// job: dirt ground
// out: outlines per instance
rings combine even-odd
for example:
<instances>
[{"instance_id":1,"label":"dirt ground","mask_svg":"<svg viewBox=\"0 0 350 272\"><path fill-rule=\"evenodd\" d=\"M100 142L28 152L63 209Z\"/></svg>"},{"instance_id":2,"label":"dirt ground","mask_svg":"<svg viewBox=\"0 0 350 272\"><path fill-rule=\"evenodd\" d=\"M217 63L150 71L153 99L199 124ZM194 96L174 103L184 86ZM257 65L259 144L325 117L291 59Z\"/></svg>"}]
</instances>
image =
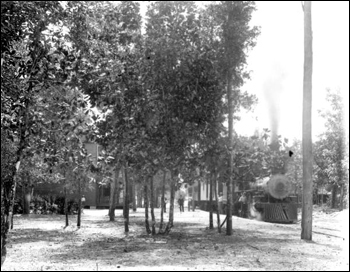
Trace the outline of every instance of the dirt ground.
<instances>
[{"instance_id":1,"label":"dirt ground","mask_svg":"<svg viewBox=\"0 0 350 272\"><path fill-rule=\"evenodd\" d=\"M116 222L108 222L107 210L84 210L82 228L76 229L76 216L70 216L71 227L64 229L64 216L52 215L15 216L15 227L9 235L8 256L1 271L28 270L42 270L119 271L130 271L205 270L209 271L222 270L260 271L269 270L292 271L314 270L323 271L349 271L349 210L327 213L320 210L314 210L313 227L313 241L309 242L300 239L301 230L300 219L297 224L275 224L233 217L234 234L226 237L224 228L222 234L218 234L216 229L208 230L209 212L200 211L180 213L176 208L174 226L169 236L158 235L154 237L146 234L144 226L144 208L130 213L130 232L128 236L124 235L123 219L118 209ZM155 210L159 222L159 209Z\"/></svg>"}]
</instances>

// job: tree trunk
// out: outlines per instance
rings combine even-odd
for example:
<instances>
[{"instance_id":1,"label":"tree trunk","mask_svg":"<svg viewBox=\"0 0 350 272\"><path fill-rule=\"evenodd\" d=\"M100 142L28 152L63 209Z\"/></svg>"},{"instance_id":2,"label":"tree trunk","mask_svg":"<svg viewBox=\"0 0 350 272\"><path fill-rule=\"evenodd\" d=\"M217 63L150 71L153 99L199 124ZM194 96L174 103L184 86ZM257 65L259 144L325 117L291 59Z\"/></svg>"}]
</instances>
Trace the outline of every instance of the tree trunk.
<instances>
[{"instance_id":1,"label":"tree trunk","mask_svg":"<svg viewBox=\"0 0 350 272\"><path fill-rule=\"evenodd\" d=\"M136 192L137 190L137 206L138 208L142 208L142 186L143 185L139 184L137 186Z\"/></svg>"},{"instance_id":2,"label":"tree trunk","mask_svg":"<svg viewBox=\"0 0 350 272\"><path fill-rule=\"evenodd\" d=\"M201 182L202 181L198 180L198 206L200 210L201 193Z\"/></svg>"},{"instance_id":3,"label":"tree trunk","mask_svg":"<svg viewBox=\"0 0 350 272\"><path fill-rule=\"evenodd\" d=\"M303 137L302 141L303 149L303 178L302 219L301 226L302 224L301 239L312 240L312 207L313 203L312 199L313 195L312 184L313 186L312 177L313 160L312 153L312 118L311 120L312 112L312 38L311 15L311 1L304 1L304 71L303 94Z\"/></svg>"},{"instance_id":4,"label":"tree trunk","mask_svg":"<svg viewBox=\"0 0 350 272\"><path fill-rule=\"evenodd\" d=\"M215 170L214 175L214 192L216 201L217 211L217 219L218 233L221 233L220 212L221 207L219 202L217 190L217 175Z\"/></svg>"},{"instance_id":5,"label":"tree trunk","mask_svg":"<svg viewBox=\"0 0 350 272\"><path fill-rule=\"evenodd\" d=\"M162 189L161 206L161 216L159 229L158 233L163 233L163 229L164 215L165 198L165 188L166 176L166 172L167 171L163 170L163 178Z\"/></svg>"},{"instance_id":6,"label":"tree trunk","mask_svg":"<svg viewBox=\"0 0 350 272\"><path fill-rule=\"evenodd\" d=\"M12 187L13 182L8 181L1 184L1 266L2 266L6 258L7 250L6 246L7 242L7 236L9 228L9 213L11 202L11 197L10 199Z\"/></svg>"},{"instance_id":7,"label":"tree trunk","mask_svg":"<svg viewBox=\"0 0 350 272\"><path fill-rule=\"evenodd\" d=\"M340 187L340 193L341 191L340 195L339 206L339 211L342 211L344 208L344 185L343 183Z\"/></svg>"},{"instance_id":8,"label":"tree trunk","mask_svg":"<svg viewBox=\"0 0 350 272\"><path fill-rule=\"evenodd\" d=\"M77 222L77 227L80 228L81 224L81 206L82 204L81 199L81 195L79 192L78 207Z\"/></svg>"},{"instance_id":9,"label":"tree trunk","mask_svg":"<svg viewBox=\"0 0 350 272\"><path fill-rule=\"evenodd\" d=\"M228 111L229 141L229 152L230 156L229 163L229 178L227 182L227 213L226 220L227 218L226 229L226 235L232 235L232 205L233 201L232 196L232 188L234 188L234 181L232 177L233 171L233 112L234 112L232 82L234 74L232 61L233 57L232 54L233 50L232 46L235 38L233 34L235 30L234 28L235 22L233 1L227 1L226 3L228 11L228 16L226 24L224 25L225 37L225 52L227 61L226 64L226 68L227 72L226 76L227 80L227 89L228 107L229 113Z\"/></svg>"},{"instance_id":10,"label":"tree trunk","mask_svg":"<svg viewBox=\"0 0 350 272\"><path fill-rule=\"evenodd\" d=\"M338 187L335 183L332 187L331 200L331 208L334 209L337 207L337 197Z\"/></svg>"},{"instance_id":11,"label":"tree trunk","mask_svg":"<svg viewBox=\"0 0 350 272\"><path fill-rule=\"evenodd\" d=\"M210 179L209 182L210 182L209 187L210 191L209 192L209 224L209 229L213 229L214 228L213 221L213 175L214 174L210 173L209 178Z\"/></svg>"},{"instance_id":12,"label":"tree trunk","mask_svg":"<svg viewBox=\"0 0 350 272\"><path fill-rule=\"evenodd\" d=\"M116 176L113 181L111 181L110 195L109 204L109 211L108 213L109 217L109 221L115 221L115 209L116 191Z\"/></svg>"},{"instance_id":13,"label":"tree trunk","mask_svg":"<svg viewBox=\"0 0 350 272\"><path fill-rule=\"evenodd\" d=\"M193 186L193 191L191 203L192 202L191 204L192 206L192 210L194 213L195 209L195 202L194 197L195 193L194 188Z\"/></svg>"},{"instance_id":14,"label":"tree trunk","mask_svg":"<svg viewBox=\"0 0 350 272\"><path fill-rule=\"evenodd\" d=\"M227 89L228 99L229 111L229 115L228 119L229 123L229 150L230 154L229 167L229 179L227 183L227 209L226 207L227 214L226 231L226 235L232 235L232 189L234 185L233 183L234 181L232 176L233 172L233 114L232 83L231 74L229 71L227 79L228 80Z\"/></svg>"},{"instance_id":15,"label":"tree trunk","mask_svg":"<svg viewBox=\"0 0 350 272\"><path fill-rule=\"evenodd\" d=\"M117 191L118 186L119 170L119 169L115 171L115 176L114 180L111 183L110 197L109 210L109 215L110 221L115 221L115 213L116 201L118 190Z\"/></svg>"},{"instance_id":16,"label":"tree trunk","mask_svg":"<svg viewBox=\"0 0 350 272\"><path fill-rule=\"evenodd\" d=\"M133 212L136 212L137 211L136 198L136 189L135 178L133 178L132 181L132 202Z\"/></svg>"},{"instance_id":17,"label":"tree trunk","mask_svg":"<svg viewBox=\"0 0 350 272\"><path fill-rule=\"evenodd\" d=\"M10 221L10 229L12 230L14 226L13 222L14 212L15 199L16 195L17 185L17 177L15 177L14 180L14 185L13 192L12 203L9 211ZM16 172L17 172L19 168L19 164L17 165L16 166Z\"/></svg>"},{"instance_id":18,"label":"tree trunk","mask_svg":"<svg viewBox=\"0 0 350 272\"><path fill-rule=\"evenodd\" d=\"M145 215L145 225L146 231L149 235L151 232L149 224L149 218L148 209L149 205L148 200L148 189L147 180L146 178L146 182L144 186L144 199Z\"/></svg>"},{"instance_id":19,"label":"tree trunk","mask_svg":"<svg viewBox=\"0 0 350 272\"><path fill-rule=\"evenodd\" d=\"M116 189L116 194L115 201L116 205L120 205L120 196L121 190L119 182L119 178L118 177L118 181Z\"/></svg>"},{"instance_id":20,"label":"tree trunk","mask_svg":"<svg viewBox=\"0 0 350 272\"><path fill-rule=\"evenodd\" d=\"M170 188L171 186L170 195L170 201L169 216L169 220L165 230L165 234L169 234L173 226L174 216L174 209L175 193L175 189L176 185L175 181L173 177L173 173L171 171L171 183Z\"/></svg>"},{"instance_id":21,"label":"tree trunk","mask_svg":"<svg viewBox=\"0 0 350 272\"><path fill-rule=\"evenodd\" d=\"M68 209L68 201L67 188L64 188L64 194L65 200L64 204L65 220L65 227L68 227L69 225Z\"/></svg>"},{"instance_id":22,"label":"tree trunk","mask_svg":"<svg viewBox=\"0 0 350 272\"><path fill-rule=\"evenodd\" d=\"M150 204L151 210L152 226L151 224L152 231L152 235L154 235L156 234L155 223L156 225L154 210L154 194L153 177L151 176L149 177L150 181L150 187L151 193L150 191L151 200Z\"/></svg>"},{"instance_id":23,"label":"tree trunk","mask_svg":"<svg viewBox=\"0 0 350 272\"><path fill-rule=\"evenodd\" d=\"M82 198L81 181L81 177L78 177L78 208L77 223L77 227L80 228L81 224L81 209L82 203L81 198Z\"/></svg>"},{"instance_id":24,"label":"tree trunk","mask_svg":"<svg viewBox=\"0 0 350 272\"><path fill-rule=\"evenodd\" d=\"M125 232L128 233L129 231L129 185L127 169L128 166L126 162L124 169L125 177L125 184L124 188L125 192L124 207L124 220Z\"/></svg>"}]
</instances>

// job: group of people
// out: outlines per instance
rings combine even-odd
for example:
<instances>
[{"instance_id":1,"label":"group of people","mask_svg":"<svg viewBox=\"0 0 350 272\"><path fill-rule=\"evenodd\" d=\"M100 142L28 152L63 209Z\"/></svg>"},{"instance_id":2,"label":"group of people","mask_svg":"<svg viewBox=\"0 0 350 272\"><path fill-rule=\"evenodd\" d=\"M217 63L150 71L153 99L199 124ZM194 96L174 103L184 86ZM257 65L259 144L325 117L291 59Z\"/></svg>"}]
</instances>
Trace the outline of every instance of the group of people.
<instances>
[{"instance_id":1,"label":"group of people","mask_svg":"<svg viewBox=\"0 0 350 272\"><path fill-rule=\"evenodd\" d=\"M180 210L180 212L184 212L184 200L185 200L183 196L181 194L178 199L178 203ZM163 209L164 213L166 213L167 198L165 197L164 196Z\"/></svg>"},{"instance_id":2,"label":"group of people","mask_svg":"<svg viewBox=\"0 0 350 272\"><path fill-rule=\"evenodd\" d=\"M247 195L244 191L239 197L233 204L233 214L243 217L247 217L248 215L248 202ZM221 191L218 199L219 201L219 208L218 206L219 212L219 213L224 214L226 214L226 208L227 202L225 198L224 200L223 194Z\"/></svg>"}]
</instances>

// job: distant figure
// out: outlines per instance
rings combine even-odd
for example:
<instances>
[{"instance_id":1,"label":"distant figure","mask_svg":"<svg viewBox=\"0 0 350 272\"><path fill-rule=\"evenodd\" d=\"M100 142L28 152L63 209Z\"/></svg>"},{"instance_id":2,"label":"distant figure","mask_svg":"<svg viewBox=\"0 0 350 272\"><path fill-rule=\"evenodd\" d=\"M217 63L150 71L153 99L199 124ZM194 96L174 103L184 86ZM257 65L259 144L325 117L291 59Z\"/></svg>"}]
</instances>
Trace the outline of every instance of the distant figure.
<instances>
[{"instance_id":1,"label":"distant figure","mask_svg":"<svg viewBox=\"0 0 350 272\"><path fill-rule=\"evenodd\" d=\"M239 203L240 216L246 218L247 218L247 208L248 210L247 203L247 197L245 192L244 191L239 199L238 203Z\"/></svg>"},{"instance_id":2,"label":"distant figure","mask_svg":"<svg viewBox=\"0 0 350 272\"><path fill-rule=\"evenodd\" d=\"M164 197L164 203L163 210L164 208L164 213L166 213L166 211L167 199L168 198Z\"/></svg>"},{"instance_id":3,"label":"distant figure","mask_svg":"<svg viewBox=\"0 0 350 272\"><path fill-rule=\"evenodd\" d=\"M84 210L85 202L86 200L84 195L82 195L81 202L81 213L85 213L82 211Z\"/></svg>"},{"instance_id":4,"label":"distant figure","mask_svg":"<svg viewBox=\"0 0 350 272\"><path fill-rule=\"evenodd\" d=\"M244 191L243 193L239 199L239 203L240 202L244 204L248 201L247 200L246 194Z\"/></svg>"},{"instance_id":5,"label":"distant figure","mask_svg":"<svg viewBox=\"0 0 350 272\"><path fill-rule=\"evenodd\" d=\"M184 212L184 199L182 195L181 194L178 200L178 203L180 208L180 212Z\"/></svg>"}]
</instances>

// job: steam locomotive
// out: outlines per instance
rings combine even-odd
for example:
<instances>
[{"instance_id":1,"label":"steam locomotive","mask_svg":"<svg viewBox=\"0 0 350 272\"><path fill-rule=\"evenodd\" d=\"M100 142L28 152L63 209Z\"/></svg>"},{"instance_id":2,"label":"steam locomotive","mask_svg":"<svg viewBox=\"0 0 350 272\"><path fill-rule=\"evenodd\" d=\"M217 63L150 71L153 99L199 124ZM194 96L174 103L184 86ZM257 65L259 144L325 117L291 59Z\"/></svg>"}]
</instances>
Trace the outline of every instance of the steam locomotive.
<instances>
[{"instance_id":1,"label":"steam locomotive","mask_svg":"<svg viewBox=\"0 0 350 272\"><path fill-rule=\"evenodd\" d=\"M298 220L298 196L294 193L296 188L292 182L283 174L274 174L271 178L263 180L257 181L255 186L251 186L251 188L246 190L239 190L235 192L238 196L232 206L232 215L240 217L261 220L266 222L279 223L296 223ZM210 209L210 202L204 193L206 190L204 183L201 189L195 188L198 193L199 189L203 194L201 201L194 200L194 205L198 207L202 210L209 211ZM217 211L218 208L221 214L226 214L227 206L227 202L224 194L220 207L217 208L216 201L211 202L213 211ZM245 195L245 201L239 201L241 195Z\"/></svg>"},{"instance_id":2,"label":"steam locomotive","mask_svg":"<svg viewBox=\"0 0 350 272\"><path fill-rule=\"evenodd\" d=\"M293 185L285 175L277 174L272 176L269 180L263 181L254 188L250 190L240 192L245 195L246 200L245 203L239 202L235 202L233 209L233 215L249 218L256 218L265 222L284 223L296 223L298 219L298 201L297 196L293 194L294 190Z\"/></svg>"}]
</instances>

